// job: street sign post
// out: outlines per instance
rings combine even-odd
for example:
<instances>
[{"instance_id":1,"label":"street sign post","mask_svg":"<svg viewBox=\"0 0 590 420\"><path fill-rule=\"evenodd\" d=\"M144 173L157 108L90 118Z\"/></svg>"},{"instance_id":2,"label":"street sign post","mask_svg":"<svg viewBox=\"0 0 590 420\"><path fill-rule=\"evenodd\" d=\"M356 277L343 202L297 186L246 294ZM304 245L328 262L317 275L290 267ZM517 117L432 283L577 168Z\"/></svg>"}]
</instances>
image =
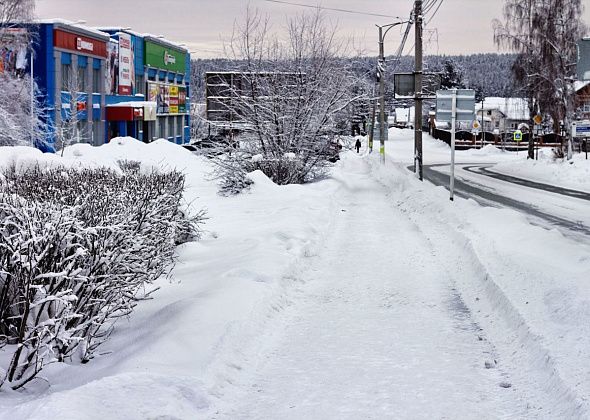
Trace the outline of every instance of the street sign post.
<instances>
[{"instance_id":1,"label":"street sign post","mask_svg":"<svg viewBox=\"0 0 590 420\"><path fill-rule=\"evenodd\" d=\"M471 89L453 89L451 90L440 90L436 92L436 120L440 122L451 122L452 118L452 102L453 92L455 92L456 102L456 112L455 119L459 122L466 122L471 123L475 118L475 91Z\"/></svg>"},{"instance_id":2,"label":"street sign post","mask_svg":"<svg viewBox=\"0 0 590 420\"><path fill-rule=\"evenodd\" d=\"M455 154L455 134L457 121L467 122L471 123L475 118L475 91L470 89L452 89L450 90L438 90L436 93L436 120L443 122L451 122L451 157L450 180L450 200L454 201L454 176Z\"/></svg>"}]
</instances>

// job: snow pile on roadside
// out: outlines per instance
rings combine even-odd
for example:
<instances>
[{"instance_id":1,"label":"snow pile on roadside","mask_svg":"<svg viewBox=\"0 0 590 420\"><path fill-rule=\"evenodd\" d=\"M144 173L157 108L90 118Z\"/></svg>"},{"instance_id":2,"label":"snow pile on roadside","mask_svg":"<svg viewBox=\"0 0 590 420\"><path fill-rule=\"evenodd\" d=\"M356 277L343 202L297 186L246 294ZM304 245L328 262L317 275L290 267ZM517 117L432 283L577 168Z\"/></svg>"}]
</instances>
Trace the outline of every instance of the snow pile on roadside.
<instances>
[{"instance_id":1,"label":"snow pile on roadside","mask_svg":"<svg viewBox=\"0 0 590 420\"><path fill-rule=\"evenodd\" d=\"M571 162L564 159L554 159L550 150L543 149L539 151L539 160L534 160L526 159L526 155L514 162L504 162L494 166L493 171L526 179L554 185L567 188L590 192L590 159L586 160L584 153L575 153Z\"/></svg>"}]
</instances>

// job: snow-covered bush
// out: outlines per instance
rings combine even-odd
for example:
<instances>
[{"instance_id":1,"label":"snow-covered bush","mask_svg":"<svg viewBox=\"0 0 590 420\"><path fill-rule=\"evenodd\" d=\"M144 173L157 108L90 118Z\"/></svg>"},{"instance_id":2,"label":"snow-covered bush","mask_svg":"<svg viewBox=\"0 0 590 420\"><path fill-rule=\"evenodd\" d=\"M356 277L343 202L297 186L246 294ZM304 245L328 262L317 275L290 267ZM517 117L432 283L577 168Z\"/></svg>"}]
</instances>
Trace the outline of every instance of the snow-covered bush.
<instances>
[{"instance_id":1,"label":"snow-covered bush","mask_svg":"<svg viewBox=\"0 0 590 420\"><path fill-rule=\"evenodd\" d=\"M42 168L38 166L18 171L16 167L8 168L0 178L0 346L15 350L7 367L0 367L0 385L7 383L13 388L19 388L33 379L47 363L67 361L86 362L92 358L95 350L109 335L116 319L130 314L139 299L146 297L146 286L169 271L174 262L174 249L177 244L199 237L199 225L204 221L204 212L189 217L181 211L184 176L178 171L143 173L135 162L121 162L121 172L103 168L90 169Z\"/></svg>"}]
</instances>

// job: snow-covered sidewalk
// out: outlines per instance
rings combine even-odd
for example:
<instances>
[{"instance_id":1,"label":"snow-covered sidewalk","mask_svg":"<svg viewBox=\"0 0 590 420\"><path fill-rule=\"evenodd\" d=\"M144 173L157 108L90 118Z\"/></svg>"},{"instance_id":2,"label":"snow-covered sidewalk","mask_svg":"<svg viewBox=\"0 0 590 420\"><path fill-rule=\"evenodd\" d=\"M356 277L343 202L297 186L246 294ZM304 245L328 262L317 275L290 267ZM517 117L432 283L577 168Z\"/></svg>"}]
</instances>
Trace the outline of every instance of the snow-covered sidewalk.
<instances>
[{"instance_id":1,"label":"snow-covered sidewalk","mask_svg":"<svg viewBox=\"0 0 590 420\"><path fill-rule=\"evenodd\" d=\"M333 235L316 257L310 258L308 268L299 280L304 283L290 306L259 341L263 343L277 341L276 347L252 353L237 384L226 386L220 397L223 407L228 397L232 402L213 418L235 419L301 419L416 418L522 417L527 414L527 405L519 385L513 388L509 372L496 363L497 355L465 305L444 259L415 224L394 203L390 189L372 179L367 159L348 160L342 181L339 212Z\"/></svg>"}]
</instances>

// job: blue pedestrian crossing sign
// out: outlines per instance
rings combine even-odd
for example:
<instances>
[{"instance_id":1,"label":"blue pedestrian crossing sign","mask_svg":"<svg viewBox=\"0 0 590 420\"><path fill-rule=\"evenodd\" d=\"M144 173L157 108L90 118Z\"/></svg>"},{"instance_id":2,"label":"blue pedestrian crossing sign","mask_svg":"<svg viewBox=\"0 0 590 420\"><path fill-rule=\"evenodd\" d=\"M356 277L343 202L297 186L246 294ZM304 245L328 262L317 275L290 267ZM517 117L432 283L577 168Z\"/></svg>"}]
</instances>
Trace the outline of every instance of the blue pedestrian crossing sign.
<instances>
[{"instance_id":1,"label":"blue pedestrian crossing sign","mask_svg":"<svg viewBox=\"0 0 590 420\"><path fill-rule=\"evenodd\" d=\"M513 138L515 142L519 142L522 141L523 135L522 131L520 130L516 130L513 135Z\"/></svg>"}]
</instances>

